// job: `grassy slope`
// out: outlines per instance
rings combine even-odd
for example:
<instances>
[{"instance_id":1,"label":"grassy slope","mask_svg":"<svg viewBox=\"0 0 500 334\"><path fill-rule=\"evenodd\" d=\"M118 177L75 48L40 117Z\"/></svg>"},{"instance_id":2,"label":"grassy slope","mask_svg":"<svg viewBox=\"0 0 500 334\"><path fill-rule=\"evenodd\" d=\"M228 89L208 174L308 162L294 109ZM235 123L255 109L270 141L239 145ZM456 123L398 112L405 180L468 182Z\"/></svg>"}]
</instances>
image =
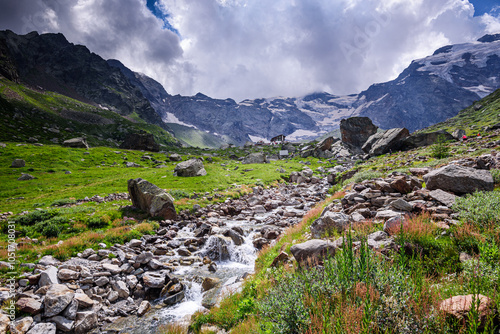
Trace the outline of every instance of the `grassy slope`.
<instances>
[{"instance_id":1,"label":"grassy slope","mask_svg":"<svg viewBox=\"0 0 500 334\"><path fill-rule=\"evenodd\" d=\"M200 130L174 123L167 123L174 133L175 137L184 143L188 145L193 147L206 148L218 148L226 142L221 138L205 132Z\"/></svg>"},{"instance_id":2,"label":"grassy slope","mask_svg":"<svg viewBox=\"0 0 500 334\"><path fill-rule=\"evenodd\" d=\"M67 139L82 136L86 137L90 146L108 146L115 147L120 144L128 133L133 132L146 131L154 134L156 139L160 144L168 146L177 144L177 140L169 133L157 126L146 123L138 118L131 117L127 119L113 112L95 107L52 92L39 92L20 84L16 84L4 78L0 78L0 109L2 121L0 125L0 141L16 141L20 142L37 141L41 143L53 143L54 138L60 143ZM58 131L49 130L54 128Z\"/></svg>"}]
</instances>

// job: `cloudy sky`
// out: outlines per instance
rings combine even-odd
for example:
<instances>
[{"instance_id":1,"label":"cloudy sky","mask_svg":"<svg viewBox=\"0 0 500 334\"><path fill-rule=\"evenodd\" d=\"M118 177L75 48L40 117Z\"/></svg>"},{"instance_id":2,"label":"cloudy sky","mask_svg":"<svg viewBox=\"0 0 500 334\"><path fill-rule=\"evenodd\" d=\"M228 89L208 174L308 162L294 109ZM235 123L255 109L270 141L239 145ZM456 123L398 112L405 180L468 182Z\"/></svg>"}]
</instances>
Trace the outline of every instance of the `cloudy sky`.
<instances>
[{"instance_id":1,"label":"cloudy sky","mask_svg":"<svg viewBox=\"0 0 500 334\"><path fill-rule=\"evenodd\" d=\"M107 59L112 58L119 59L132 70L147 74L162 83L170 94L193 95L200 92L215 98L232 98L239 101L248 98L283 96L300 96L316 91L326 91L337 95L361 92L374 82L383 82L394 78L414 59L425 57L443 45L473 41L487 33L500 33L500 2L496 0L71 0L0 0L0 29L9 29L21 34L36 30L40 32L62 32L70 42L85 45L92 51Z\"/></svg>"}]
</instances>

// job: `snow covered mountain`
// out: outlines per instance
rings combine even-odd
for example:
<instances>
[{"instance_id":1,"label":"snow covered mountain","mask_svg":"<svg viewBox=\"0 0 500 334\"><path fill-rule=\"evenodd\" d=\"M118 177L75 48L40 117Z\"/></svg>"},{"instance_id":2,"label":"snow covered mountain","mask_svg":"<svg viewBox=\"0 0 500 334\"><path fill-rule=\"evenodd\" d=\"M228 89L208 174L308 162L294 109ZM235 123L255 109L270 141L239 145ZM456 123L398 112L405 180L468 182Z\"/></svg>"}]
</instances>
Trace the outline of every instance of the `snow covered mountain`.
<instances>
[{"instance_id":1,"label":"snow covered mountain","mask_svg":"<svg viewBox=\"0 0 500 334\"><path fill-rule=\"evenodd\" d=\"M434 54L425 58L413 61L396 79L385 83L375 84L359 94L344 96L336 96L325 92L312 94L298 98L288 98L284 97L248 100L244 100L238 103L231 99L222 100L214 99L200 93L193 96L170 95L165 92L159 95L157 90L154 94L147 94L148 87L157 87L145 82L152 79L136 74L136 80L143 83L141 89L164 121L188 125L217 136L224 136L225 141L241 144L248 140L268 139L279 134L286 134L288 141L309 140L337 129L341 119L353 116L369 116L375 124L384 129L399 127L405 127L412 131L426 127L454 116L461 110L500 87L500 34L484 36L476 42L446 46L436 50ZM156 98L150 96L162 96Z\"/></svg>"}]
</instances>

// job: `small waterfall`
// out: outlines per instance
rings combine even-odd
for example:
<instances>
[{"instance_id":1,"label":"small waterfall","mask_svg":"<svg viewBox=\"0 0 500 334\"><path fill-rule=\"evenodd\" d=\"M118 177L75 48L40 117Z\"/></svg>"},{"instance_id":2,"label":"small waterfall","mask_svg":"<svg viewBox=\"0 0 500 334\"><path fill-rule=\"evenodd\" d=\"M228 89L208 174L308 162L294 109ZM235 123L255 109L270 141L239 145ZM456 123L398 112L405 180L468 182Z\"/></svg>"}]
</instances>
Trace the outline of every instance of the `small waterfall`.
<instances>
[{"instance_id":1,"label":"small waterfall","mask_svg":"<svg viewBox=\"0 0 500 334\"><path fill-rule=\"evenodd\" d=\"M194 282L188 282L185 286L185 297L183 301L177 304L172 307L164 309L162 312L162 316L172 321L178 321L185 317L190 315L199 310L204 309L202 305L202 288L201 284L193 281Z\"/></svg>"}]
</instances>

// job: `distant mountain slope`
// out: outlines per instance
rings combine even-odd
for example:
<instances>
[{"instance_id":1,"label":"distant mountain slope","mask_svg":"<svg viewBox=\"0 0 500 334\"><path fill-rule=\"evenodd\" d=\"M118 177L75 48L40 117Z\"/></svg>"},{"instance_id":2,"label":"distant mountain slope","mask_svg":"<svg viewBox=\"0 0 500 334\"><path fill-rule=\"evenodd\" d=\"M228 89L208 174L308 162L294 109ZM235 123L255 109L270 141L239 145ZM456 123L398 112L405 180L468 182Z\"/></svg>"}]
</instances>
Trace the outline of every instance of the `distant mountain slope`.
<instances>
[{"instance_id":1,"label":"distant mountain slope","mask_svg":"<svg viewBox=\"0 0 500 334\"><path fill-rule=\"evenodd\" d=\"M8 78L18 80L32 87L59 93L83 102L109 109L121 115L129 115L136 114L147 122L158 125L168 130L167 126L151 106L149 101L142 94L119 70L111 66L99 56L90 52L85 46L70 44L62 34L39 34L35 32L24 35L18 35L9 30L0 32L0 71Z\"/></svg>"},{"instance_id":2,"label":"distant mountain slope","mask_svg":"<svg viewBox=\"0 0 500 334\"><path fill-rule=\"evenodd\" d=\"M201 130L218 135L225 134L235 142L241 144L249 139L269 139L278 134L286 134L289 140L309 140L337 129L341 119L353 116L366 116L371 118L375 124L382 128L405 127L412 131L420 129L454 116L461 110L500 87L500 34L483 36L478 42L446 46L437 50L433 55L413 62L394 80L385 83L375 84L359 94L344 96L336 96L325 92L312 94L298 98L274 98L247 100L237 103L231 99L213 99L200 93L194 96L155 94L156 87L147 87L151 94L145 94L162 117L176 123L191 125Z\"/></svg>"}]
</instances>

